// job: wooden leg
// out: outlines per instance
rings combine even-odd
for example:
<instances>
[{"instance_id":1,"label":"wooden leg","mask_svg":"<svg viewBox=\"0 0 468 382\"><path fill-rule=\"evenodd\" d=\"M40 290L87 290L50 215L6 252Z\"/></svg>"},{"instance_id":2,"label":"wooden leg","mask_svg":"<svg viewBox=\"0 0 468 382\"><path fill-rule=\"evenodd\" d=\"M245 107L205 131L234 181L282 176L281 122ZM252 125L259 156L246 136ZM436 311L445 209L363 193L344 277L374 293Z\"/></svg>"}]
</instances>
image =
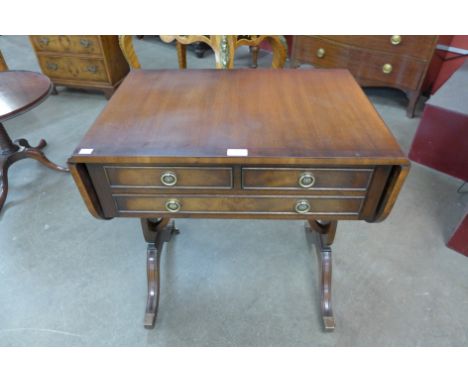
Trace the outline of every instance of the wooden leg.
<instances>
[{"instance_id":1,"label":"wooden leg","mask_svg":"<svg viewBox=\"0 0 468 382\"><path fill-rule=\"evenodd\" d=\"M176 44L176 46L178 58L179 69L186 69L187 66L186 61L186 45L184 45L177 41Z\"/></svg>"},{"instance_id":2,"label":"wooden leg","mask_svg":"<svg viewBox=\"0 0 468 382\"><path fill-rule=\"evenodd\" d=\"M175 228L174 223L170 224L168 218L160 219L141 219L142 228L145 239L148 243L147 252L147 272L148 292L146 309L144 321L144 327L148 329L154 328L158 310L160 289L160 259L164 243L169 242L174 234L178 234L180 232Z\"/></svg>"},{"instance_id":3,"label":"wooden leg","mask_svg":"<svg viewBox=\"0 0 468 382\"><path fill-rule=\"evenodd\" d=\"M419 92L415 91L416 92L408 92L407 95L409 99L409 102L407 108L406 114L408 118L413 118L415 113L415 109L420 96Z\"/></svg>"},{"instance_id":4,"label":"wooden leg","mask_svg":"<svg viewBox=\"0 0 468 382\"><path fill-rule=\"evenodd\" d=\"M54 84L51 92L52 95L58 95L58 93L57 89L55 85Z\"/></svg>"},{"instance_id":5,"label":"wooden leg","mask_svg":"<svg viewBox=\"0 0 468 382\"><path fill-rule=\"evenodd\" d=\"M14 143L20 146L22 146L29 149L34 149L39 150L44 148L47 144L47 142L43 139L42 138L37 146L31 146L27 140L25 139L18 139L14 141Z\"/></svg>"},{"instance_id":6,"label":"wooden leg","mask_svg":"<svg viewBox=\"0 0 468 382\"><path fill-rule=\"evenodd\" d=\"M36 147L32 147L26 139L18 139L13 142L8 135L3 125L0 122L0 179L1 183L0 196L0 211L2 208L6 199L8 191L8 181L7 177L8 169L12 164L22 159L31 158L40 162L51 169L59 171L68 172L68 169L57 165L50 161L41 150L47 145L46 141L42 139Z\"/></svg>"},{"instance_id":7,"label":"wooden leg","mask_svg":"<svg viewBox=\"0 0 468 382\"><path fill-rule=\"evenodd\" d=\"M309 232L313 232L315 233L321 271L320 283L321 289L321 310L322 318L325 330L330 331L335 330L335 321L332 308L331 301L332 269L332 251L330 246L333 242L335 236L337 225L337 221L327 222L320 222L313 220L309 220Z\"/></svg>"},{"instance_id":8,"label":"wooden leg","mask_svg":"<svg viewBox=\"0 0 468 382\"><path fill-rule=\"evenodd\" d=\"M53 170L64 172L69 172L69 169L58 165L52 162L47 158L43 152L36 148L27 148L22 151L21 152L23 158L29 158L34 159L40 162L40 163ZM42 142L38 145L40 146Z\"/></svg>"},{"instance_id":9,"label":"wooden leg","mask_svg":"<svg viewBox=\"0 0 468 382\"><path fill-rule=\"evenodd\" d=\"M250 50L252 57L252 62L251 67L253 68L257 68L258 64L258 57L259 47L257 46L250 46Z\"/></svg>"},{"instance_id":10,"label":"wooden leg","mask_svg":"<svg viewBox=\"0 0 468 382\"><path fill-rule=\"evenodd\" d=\"M109 89L104 89L103 92L104 95L107 100L109 100L112 96L114 94L115 90L116 89L113 88Z\"/></svg>"},{"instance_id":11,"label":"wooden leg","mask_svg":"<svg viewBox=\"0 0 468 382\"><path fill-rule=\"evenodd\" d=\"M0 212L5 202L8 191L8 164L6 160L2 158L0 158L0 180L1 184L0 193Z\"/></svg>"}]
</instances>

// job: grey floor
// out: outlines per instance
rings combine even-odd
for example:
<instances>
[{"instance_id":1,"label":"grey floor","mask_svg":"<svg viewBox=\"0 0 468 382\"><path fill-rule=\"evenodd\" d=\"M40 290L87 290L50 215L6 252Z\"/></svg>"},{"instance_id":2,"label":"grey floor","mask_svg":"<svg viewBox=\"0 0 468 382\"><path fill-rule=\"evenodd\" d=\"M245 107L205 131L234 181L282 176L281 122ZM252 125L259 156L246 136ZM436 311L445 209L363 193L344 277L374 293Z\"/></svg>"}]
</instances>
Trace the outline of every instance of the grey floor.
<instances>
[{"instance_id":1,"label":"grey floor","mask_svg":"<svg viewBox=\"0 0 468 382\"><path fill-rule=\"evenodd\" d=\"M468 346L468 258L447 248L445 243L466 208L468 196L456 193L461 181L415 163L391 216L383 223L340 222L334 247L333 294L337 328L333 333L323 333L319 313L318 269L315 249L307 242L302 222L219 220L176 220L181 233L167 248L162 259L162 291L159 316L155 330L144 330L143 325L146 293L145 246L138 221L132 219L96 220L87 211L70 176L47 169L32 160L18 162L10 170L10 190L6 204L0 215L0 345L9 346L146 346ZM51 97L37 108L4 124L13 138L25 137L33 143L44 137L49 143L45 150L51 160L63 164L107 101L102 94L59 88L59 95ZM420 120L405 117L406 98L399 91L376 89L366 92L407 153ZM11 69L40 70L27 37L23 36L1 36L0 47ZM137 52L145 68L175 68L177 62L174 46L162 44L155 37L136 42ZM188 67L212 67L214 62L212 53L200 60L188 52ZM241 50L237 66L246 66L249 61L248 50ZM260 59L261 66L268 66L272 57L263 52Z\"/></svg>"}]
</instances>

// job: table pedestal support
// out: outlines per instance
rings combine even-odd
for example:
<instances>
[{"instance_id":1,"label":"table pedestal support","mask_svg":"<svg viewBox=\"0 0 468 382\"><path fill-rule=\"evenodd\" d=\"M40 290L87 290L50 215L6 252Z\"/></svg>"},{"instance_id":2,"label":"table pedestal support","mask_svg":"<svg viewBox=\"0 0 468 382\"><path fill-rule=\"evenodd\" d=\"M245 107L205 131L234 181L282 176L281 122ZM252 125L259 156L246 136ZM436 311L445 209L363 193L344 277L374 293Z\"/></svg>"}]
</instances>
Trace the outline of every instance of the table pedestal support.
<instances>
[{"instance_id":1,"label":"table pedestal support","mask_svg":"<svg viewBox=\"0 0 468 382\"><path fill-rule=\"evenodd\" d=\"M36 160L51 169L59 171L68 172L68 169L55 164L49 160L41 150L47 145L46 141L42 139L38 145L39 146L32 147L26 139L19 139L12 142L3 125L0 122L0 179L1 183L0 194L0 212L5 202L8 191L8 169L13 163L26 158L31 158Z\"/></svg>"},{"instance_id":2,"label":"table pedestal support","mask_svg":"<svg viewBox=\"0 0 468 382\"><path fill-rule=\"evenodd\" d=\"M179 230L175 228L174 223L170 224L170 218L163 218L161 219L141 219L142 228L145 239L148 244L147 251L147 272L148 292L146 310L144 322L144 327L148 329L154 328L158 310L160 286L160 259L164 243L169 242L174 234L178 234Z\"/></svg>"},{"instance_id":3,"label":"table pedestal support","mask_svg":"<svg viewBox=\"0 0 468 382\"><path fill-rule=\"evenodd\" d=\"M147 276L148 290L146 310L144 322L144 327L148 329L154 328L158 310L160 290L160 259L164 244L170 241L175 234L179 234L179 230L175 228L174 223L170 224L170 218L161 218L159 219L141 219L141 223L145 240L148 244L147 249ZM315 240L319 255L319 260L321 271L320 283L321 295L321 310L322 318L325 330L330 331L335 330L335 321L332 308L331 301L332 265L332 256L331 246L335 236L337 225L337 221L325 222L313 220L309 220L306 229L307 233L315 235Z\"/></svg>"},{"instance_id":4,"label":"table pedestal support","mask_svg":"<svg viewBox=\"0 0 468 382\"><path fill-rule=\"evenodd\" d=\"M335 321L332 308L331 301L332 266L332 251L330 246L333 242L335 236L337 225L337 221L325 222L321 222L313 220L309 220L309 226L306 228L309 233L315 234L316 243L319 255L319 260L321 271L320 283L321 295L321 308L322 318L325 330L330 331L335 330Z\"/></svg>"}]
</instances>

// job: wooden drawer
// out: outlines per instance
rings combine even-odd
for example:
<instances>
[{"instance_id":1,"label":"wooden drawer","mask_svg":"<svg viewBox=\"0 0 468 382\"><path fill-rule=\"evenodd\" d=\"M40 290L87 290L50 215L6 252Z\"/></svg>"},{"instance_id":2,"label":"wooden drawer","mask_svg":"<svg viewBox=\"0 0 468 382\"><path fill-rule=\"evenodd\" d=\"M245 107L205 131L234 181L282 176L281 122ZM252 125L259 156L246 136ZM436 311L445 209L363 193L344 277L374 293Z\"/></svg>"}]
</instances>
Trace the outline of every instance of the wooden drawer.
<instances>
[{"instance_id":1,"label":"wooden drawer","mask_svg":"<svg viewBox=\"0 0 468 382\"><path fill-rule=\"evenodd\" d=\"M319 37L330 41L352 46L362 48L394 54L411 56L423 60L428 60L431 58L433 51L433 45L435 41L435 36L407 36L403 35L399 36L393 36L389 35L381 36L328 36L324 35Z\"/></svg>"},{"instance_id":2,"label":"wooden drawer","mask_svg":"<svg viewBox=\"0 0 468 382\"><path fill-rule=\"evenodd\" d=\"M82 80L103 82L107 82L108 78L105 67L104 61L99 59L83 58L64 56L58 56L42 54L38 56L39 62L43 72L53 79L59 79Z\"/></svg>"},{"instance_id":3,"label":"wooden drawer","mask_svg":"<svg viewBox=\"0 0 468 382\"><path fill-rule=\"evenodd\" d=\"M319 189L324 190L367 190L373 169L357 169L309 168L242 168L242 188L247 189L304 190L315 190Z\"/></svg>"},{"instance_id":4,"label":"wooden drawer","mask_svg":"<svg viewBox=\"0 0 468 382\"><path fill-rule=\"evenodd\" d=\"M88 36L84 35L80 36L59 35L39 35L37 36L31 36L31 40L36 50L40 52L74 53L79 54L84 54L101 55L101 48L98 36Z\"/></svg>"},{"instance_id":5,"label":"wooden drawer","mask_svg":"<svg viewBox=\"0 0 468 382\"><path fill-rule=\"evenodd\" d=\"M192 189L230 189L233 187L232 168L227 167L143 167L105 166L104 168L109 183L113 189L124 188L146 188L183 189L187 188Z\"/></svg>"},{"instance_id":6,"label":"wooden drawer","mask_svg":"<svg viewBox=\"0 0 468 382\"><path fill-rule=\"evenodd\" d=\"M425 62L411 57L395 55L346 46L326 40L316 38L308 40L306 45L298 46L296 53L296 60L309 62L316 66L328 68L347 68L356 78L361 85L366 86L378 85L383 86L388 85L408 89L416 89L418 86L426 66ZM384 73L384 65L391 65L391 69L390 73Z\"/></svg>"},{"instance_id":7,"label":"wooden drawer","mask_svg":"<svg viewBox=\"0 0 468 382\"><path fill-rule=\"evenodd\" d=\"M359 214L364 197L348 197L318 196L314 197L290 196L250 196L246 197L238 196L160 195L162 196L144 195L133 196L129 195L114 195L113 198L119 214L143 213L158 214L164 213L179 214L252 214L291 215L295 216L306 215L330 215L355 216ZM308 205L308 212L299 213L295 210L299 202L300 206ZM180 206L177 211L168 209L167 204Z\"/></svg>"}]
</instances>

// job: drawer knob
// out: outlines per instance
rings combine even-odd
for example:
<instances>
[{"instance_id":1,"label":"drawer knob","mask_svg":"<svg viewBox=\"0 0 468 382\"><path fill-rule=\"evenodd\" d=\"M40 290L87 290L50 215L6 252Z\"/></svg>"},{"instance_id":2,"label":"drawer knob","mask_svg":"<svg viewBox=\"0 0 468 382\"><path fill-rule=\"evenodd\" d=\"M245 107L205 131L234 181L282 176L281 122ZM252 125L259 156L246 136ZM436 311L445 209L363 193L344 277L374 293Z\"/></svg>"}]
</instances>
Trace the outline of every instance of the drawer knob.
<instances>
[{"instance_id":1,"label":"drawer knob","mask_svg":"<svg viewBox=\"0 0 468 382\"><path fill-rule=\"evenodd\" d=\"M401 43L402 39L400 35L393 35L390 40L391 42L391 44L395 45L399 45Z\"/></svg>"},{"instance_id":2,"label":"drawer knob","mask_svg":"<svg viewBox=\"0 0 468 382\"><path fill-rule=\"evenodd\" d=\"M90 40L86 39L80 39L80 45L84 47L85 48L91 47L92 43Z\"/></svg>"},{"instance_id":3,"label":"drawer knob","mask_svg":"<svg viewBox=\"0 0 468 382\"><path fill-rule=\"evenodd\" d=\"M41 37L40 39L39 37L39 43L43 45L48 45L49 43L49 38L45 37Z\"/></svg>"},{"instance_id":4,"label":"drawer knob","mask_svg":"<svg viewBox=\"0 0 468 382\"><path fill-rule=\"evenodd\" d=\"M168 201L167 201L165 205L166 210L170 212L176 212L180 211L181 207L181 202L176 199L172 199Z\"/></svg>"},{"instance_id":5,"label":"drawer knob","mask_svg":"<svg viewBox=\"0 0 468 382\"><path fill-rule=\"evenodd\" d=\"M387 63L382 66L382 72L386 74L390 74L392 72L393 68L391 64Z\"/></svg>"},{"instance_id":6,"label":"drawer knob","mask_svg":"<svg viewBox=\"0 0 468 382\"><path fill-rule=\"evenodd\" d=\"M177 177L175 173L171 171L170 171L163 173L160 178L163 185L168 186L174 186L177 182Z\"/></svg>"},{"instance_id":7,"label":"drawer knob","mask_svg":"<svg viewBox=\"0 0 468 382\"><path fill-rule=\"evenodd\" d=\"M46 65L49 70L57 71L56 70L58 69L58 65L55 63L46 62L48 63Z\"/></svg>"},{"instance_id":8,"label":"drawer knob","mask_svg":"<svg viewBox=\"0 0 468 382\"><path fill-rule=\"evenodd\" d=\"M298 213L303 214L309 212L311 207L310 208L310 203L306 200L299 200L295 205L295 211Z\"/></svg>"},{"instance_id":9,"label":"drawer knob","mask_svg":"<svg viewBox=\"0 0 468 382\"><path fill-rule=\"evenodd\" d=\"M316 55L318 58L322 58L324 57L326 52L325 53L325 49L321 48L317 49Z\"/></svg>"},{"instance_id":10,"label":"drawer knob","mask_svg":"<svg viewBox=\"0 0 468 382\"><path fill-rule=\"evenodd\" d=\"M90 65L88 66L87 66L86 70L91 73L96 73L98 69L96 65Z\"/></svg>"},{"instance_id":11,"label":"drawer knob","mask_svg":"<svg viewBox=\"0 0 468 382\"><path fill-rule=\"evenodd\" d=\"M309 188L313 186L315 182L315 177L310 173L303 173L299 178L298 182L301 188Z\"/></svg>"}]
</instances>

